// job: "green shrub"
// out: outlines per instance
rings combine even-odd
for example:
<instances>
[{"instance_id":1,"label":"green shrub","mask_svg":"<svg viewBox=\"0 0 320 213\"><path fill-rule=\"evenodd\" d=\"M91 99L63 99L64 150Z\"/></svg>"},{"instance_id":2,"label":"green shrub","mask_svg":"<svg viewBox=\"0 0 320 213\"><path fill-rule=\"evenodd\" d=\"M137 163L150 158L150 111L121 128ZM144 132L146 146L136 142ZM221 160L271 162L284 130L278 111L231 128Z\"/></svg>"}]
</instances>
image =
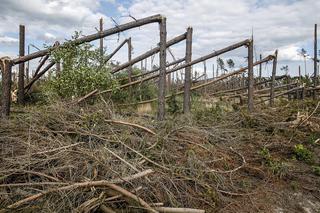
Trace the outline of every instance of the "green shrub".
<instances>
[{"instance_id":1,"label":"green shrub","mask_svg":"<svg viewBox=\"0 0 320 213\"><path fill-rule=\"evenodd\" d=\"M98 49L94 49L92 45L88 43L77 45L72 42L69 42L57 48L51 52L54 61L59 61L62 63L63 71L59 73L51 80L49 80L45 86L45 89L49 95L56 96L63 98L80 97L96 89L107 89L115 87L117 83L113 78L110 72L112 68L107 64L102 65L101 62L106 57L101 57ZM79 38L80 33L76 33L73 39Z\"/></svg>"},{"instance_id":2,"label":"green shrub","mask_svg":"<svg viewBox=\"0 0 320 213\"><path fill-rule=\"evenodd\" d=\"M128 72L120 72L115 75L111 74L111 70L114 65L113 63L106 63L107 56L101 56L99 49L96 49L88 43L77 45L71 41L53 50L51 53L53 60L62 63L63 70L57 75L45 82L42 87L42 91L45 91L46 95L52 99L59 98L72 98L81 97L96 89L101 90L112 89L111 98L114 102L121 103L135 102L139 101L153 99L156 95L156 86L147 82L137 85L133 85L131 88L132 93L129 92L129 89L118 89L120 85L128 83ZM133 68L132 75L140 74L142 71L137 68ZM78 38L82 34L76 32L72 39Z\"/></svg>"},{"instance_id":3,"label":"green shrub","mask_svg":"<svg viewBox=\"0 0 320 213\"><path fill-rule=\"evenodd\" d=\"M172 114L175 114L181 112L181 108L178 103L177 98L175 93L172 93L168 100L167 99L168 108L168 112Z\"/></svg>"},{"instance_id":4,"label":"green shrub","mask_svg":"<svg viewBox=\"0 0 320 213\"><path fill-rule=\"evenodd\" d=\"M271 171L273 175L276 175L280 177L284 176L287 172L288 171L288 167L286 163L282 162L283 161L273 159L271 155L269 150L265 147L261 149L259 153L262 157L264 161L264 162L268 167Z\"/></svg>"},{"instance_id":5,"label":"green shrub","mask_svg":"<svg viewBox=\"0 0 320 213\"><path fill-rule=\"evenodd\" d=\"M313 153L306 148L301 144L298 144L294 146L294 156L297 160L306 161L304 162L311 163L313 160Z\"/></svg>"},{"instance_id":6,"label":"green shrub","mask_svg":"<svg viewBox=\"0 0 320 213\"><path fill-rule=\"evenodd\" d=\"M313 173L318 176L320 176L320 166L313 166Z\"/></svg>"}]
</instances>

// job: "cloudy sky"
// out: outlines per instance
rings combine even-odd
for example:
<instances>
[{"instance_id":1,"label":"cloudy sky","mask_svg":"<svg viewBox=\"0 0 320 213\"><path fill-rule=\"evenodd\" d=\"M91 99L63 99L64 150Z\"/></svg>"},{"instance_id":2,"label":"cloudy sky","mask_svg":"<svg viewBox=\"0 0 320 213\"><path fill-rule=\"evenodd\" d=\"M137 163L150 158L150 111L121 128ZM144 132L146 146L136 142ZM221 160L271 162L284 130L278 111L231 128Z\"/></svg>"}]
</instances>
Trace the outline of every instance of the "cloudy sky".
<instances>
[{"instance_id":1,"label":"cloudy sky","mask_svg":"<svg viewBox=\"0 0 320 213\"><path fill-rule=\"evenodd\" d=\"M130 15L136 18L141 18L159 13L167 16L167 23L168 39L172 38L185 32L186 28L191 25L194 29L193 52L193 59L223 47L250 37L253 33L255 45L254 49L256 57L261 53L264 57L279 48L279 65L278 73L282 74L280 67L284 65L289 65L289 71L291 75L297 75L299 64L302 68L302 73L305 72L302 57L297 54L302 47L311 55L313 54L313 38L314 24L320 21L320 1L310 0L230 0L226 1L216 0L89 0L24 0L0 0L0 56L16 57L18 53L18 34L19 24L24 24L26 28L26 42L43 49L43 44L51 44L58 40L63 41L70 38L74 31L81 31L86 35L96 32L100 17L104 17L104 29L115 27L111 17L119 24L131 21ZM105 38L106 49L109 54L121 42L126 38L133 37L134 57L155 46L159 40L158 25L151 24L119 34ZM246 49L243 48L221 56L225 59L232 58L236 63L237 67L246 65ZM176 58L183 57L185 46L184 42L171 48ZM125 47L113 58L121 62L126 61L127 51ZM263 75L269 75L272 68L268 65L263 67ZM307 59L307 72L312 73L312 59ZM212 65L217 59L213 59L207 62L208 72L212 72ZM202 64L193 68L199 72L202 72ZM36 51L35 47L31 47L31 52ZM168 62L173 59L168 54Z\"/></svg>"}]
</instances>

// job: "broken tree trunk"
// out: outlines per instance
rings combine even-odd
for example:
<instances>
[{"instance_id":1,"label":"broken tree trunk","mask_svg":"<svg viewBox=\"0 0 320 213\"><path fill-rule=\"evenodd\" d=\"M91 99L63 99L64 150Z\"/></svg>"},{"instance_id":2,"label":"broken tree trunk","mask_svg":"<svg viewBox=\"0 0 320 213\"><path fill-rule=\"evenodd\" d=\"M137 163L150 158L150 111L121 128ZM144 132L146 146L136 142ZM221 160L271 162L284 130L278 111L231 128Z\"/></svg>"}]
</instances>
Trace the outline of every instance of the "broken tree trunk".
<instances>
[{"instance_id":1,"label":"broken tree trunk","mask_svg":"<svg viewBox=\"0 0 320 213\"><path fill-rule=\"evenodd\" d=\"M154 69L148 72L139 74L137 75L132 76L132 78L134 78L143 77L143 76L151 74L156 72L159 71L160 67L155 69ZM169 67L180 63L186 60L184 59L186 58L180 58L182 59L177 59L177 60L167 64L166 66Z\"/></svg>"},{"instance_id":2,"label":"broken tree trunk","mask_svg":"<svg viewBox=\"0 0 320 213\"><path fill-rule=\"evenodd\" d=\"M43 58L42 59L35 71L34 75L33 73L33 78L38 75L38 74L40 71L42 67L49 58L49 55L47 55Z\"/></svg>"},{"instance_id":3,"label":"broken tree trunk","mask_svg":"<svg viewBox=\"0 0 320 213\"><path fill-rule=\"evenodd\" d=\"M148 51L141 55L140 55L133 59L129 62L124 63L117 67L113 69L111 73L115 73L120 71L130 66L131 64L131 66L136 63L140 61L141 61L142 65L143 63L143 60L161 51L159 46ZM183 34L172 39L168 41L165 45L166 49L167 48L171 46L184 40L185 40L186 36L186 33ZM141 69L143 69L143 65L141 67Z\"/></svg>"},{"instance_id":4,"label":"broken tree trunk","mask_svg":"<svg viewBox=\"0 0 320 213\"><path fill-rule=\"evenodd\" d=\"M160 67L159 79L158 90L158 112L157 117L158 121L163 121L165 117L165 100L166 80L166 40L167 36L166 27L166 19L164 16L159 24L160 26L160 45L159 43L160 49L159 55Z\"/></svg>"},{"instance_id":5,"label":"broken tree trunk","mask_svg":"<svg viewBox=\"0 0 320 213\"><path fill-rule=\"evenodd\" d=\"M108 56L104 62L103 64L104 64L110 60L124 45L128 42L128 39L125 39L113 52L109 55Z\"/></svg>"},{"instance_id":6,"label":"broken tree trunk","mask_svg":"<svg viewBox=\"0 0 320 213\"><path fill-rule=\"evenodd\" d=\"M131 62L132 58L132 49L131 36L128 40L127 44L128 46L128 62ZM130 83L132 80L132 64L130 64L128 68L128 77Z\"/></svg>"},{"instance_id":7,"label":"broken tree trunk","mask_svg":"<svg viewBox=\"0 0 320 213\"><path fill-rule=\"evenodd\" d=\"M254 82L253 65L253 40L251 40L248 45L248 108L249 112L253 112L254 108Z\"/></svg>"},{"instance_id":8,"label":"broken tree trunk","mask_svg":"<svg viewBox=\"0 0 320 213\"><path fill-rule=\"evenodd\" d=\"M103 38L100 38L99 44L100 58L101 65L103 65L104 47L104 43L103 45L104 41L103 43ZM100 31L98 32L102 33L103 31L103 18L100 18L99 23L99 29Z\"/></svg>"},{"instance_id":9,"label":"broken tree trunk","mask_svg":"<svg viewBox=\"0 0 320 213\"><path fill-rule=\"evenodd\" d=\"M190 88L191 91L199 89L216 83L235 75L238 75L243 73L249 68L247 67L243 67L245 68L240 68L240 69L230 73L221 75L212 80L207 82ZM270 55L260 61L255 62L253 65L254 66L261 64L261 63L265 63L273 59L274 56ZM137 104L141 104L150 103L155 101L159 99L156 98L155 99L147 100L132 104L133 103L127 104L122 104L122 106L133 105ZM175 94L175 95L179 95L184 93L184 91L180 91L176 93ZM169 95L165 97L168 98L172 96L173 95ZM84 100L84 98L82 98L81 101L78 101L78 103ZM106 92L107 91L103 91L99 94ZM111 92L113 90L108 90L108 92ZM247 90L247 87L246 88Z\"/></svg>"},{"instance_id":10,"label":"broken tree trunk","mask_svg":"<svg viewBox=\"0 0 320 213\"><path fill-rule=\"evenodd\" d=\"M318 83L317 80L318 82L318 78L317 63L318 62L317 59L318 52L317 49L317 24L315 24L314 33L314 83L313 81L314 85L313 84L314 88L316 88ZM314 90L313 93L313 99L316 99L316 90Z\"/></svg>"},{"instance_id":11,"label":"broken tree trunk","mask_svg":"<svg viewBox=\"0 0 320 213\"><path fill-rule=\"evenodd\" d=\"M260 64L259 67L259 81L261 79L262 75L262 64ZM260 60L262 60L262 56L260 53Z\"/></svg>"},{"instance_id":12,"label":"broken tree trunk","mask_svg":"<svg viewBox=\"0 0 320 213\"><path fill-rule=\"evenodd\" d=\"M12 67L12 63L10 59L10 58L5 57L0 59L0 64L2 72L2 87L1 106L1 117L4 118L8 118L10 113L11 95L11 83Z\"/></svg>"},{"instance_id":13,"label":"broken tree trunk","mask_svg":"<svg viewBox=\"0 0 320 213\"><path fill-rule=\"evenodd\" d=\"M273 64L272 73L272 77L270 89L270 106L273 106L274 102L274 94L275 96L274 91L275 82L276 74L277 64L277 60L278 50L276 50L274 56Z\"/></svg>"},{"instance_id":14,"label":"broken tree trunk","mask_svg":"<svg viewBox=\"0 0 320 213\"><path fill-rule=\"evenodd\" d=\"M23 104L24 102L24 80L25 76L24 75L25 65L26 64L22 63L20 64L19 65L18 84L17 98L17 102L20 104ZM19 57L23 57L25 54L25 27L24 25L20 25L19 28Z\"/></svg>"},{"instance_id":15,"label":"broken tree trunk","mask_svg":"<svg viewBox=\"0 0 320 213\"><path fill-rule=\"evenodd\" d=\"M50 62L46 67L33 78L30 81L24 88L25 92L27 93L35 82L42 76L52 67L55 65L55 62Z\"/></svg>"},{"instance_id":16,"label":"broken tree trunk","mask_svg":"<svg viewBox=\"0 0 320 213\"><path fill-rule=\"evenodd\" d=\"M147 24L159 22L162 20L163 16L159 14L157 15L151 16L141 19L136 20L125 24L119 25L113 28L100 32L86 36L70 41L68 42L71 42L76 45L78 45L86 42L90 42L111 35L127 30L145 25ZM44 56L50 53L54 48L55 47L53 47L38 51L34 53L27 55L26 56L14 59L12 61L13 64L18 64L40 57Z\"/></svg>"},{"instance_id":17,"label":"broken tree trunk","mask_svg":"<svg viewBox=\"0 0 320 213\"><path fill-rule=\"evenodd\" d=\"M191 90L190 92L191 84L191 66L189 66L185 68L184 90L184 94L183 111L185 113L189 113L191 109ZM192 60L192 40L193 28L189 27L187 30L186 47L185 63L190 63Z\"/></svg>"},{"instance_id":18,"label":"broken tree trunk","mask_svg":"<svg viewBox=\"0 0 320 213\"><path fill-rule=\"evenodd\" d=\"M59 76L61 72L61 62L59 59L56 63L56 76ZM58 47L60 44L60 43L61 42L57 41L54 43L54 47Z\"/></svg>"},{"instance_id":19,"label":"broken tree trunk","mask_svg":"<svg viewBox=\"0 0 320 213\"><path fill-rule=\"evenodd\" d=\"M204 61L222 54L238 48L242 46L247 45L250 40L248 39L245 40L224 48L213 52L209 54L198 58L188 63L183 64L179 66L175 67L171 69L166 72L167 74L170 73L174 72ZM160 74L156 74L151 76L138 80L119 86L119 89L130 87L132 85L140 84L141 83L158 77L159 75ZM103 91L94 93L90 92L92 94L91 96L96 94L100 94L112 92L112 89L108 89ZM81 99L78 99L82 101L86 99L80 98ZM270 57L272 56L268 56L267 58ZM78 100L77 103L80 103ZM87 98L90 97L89 95Z\"/></svg>"}]
</instances>

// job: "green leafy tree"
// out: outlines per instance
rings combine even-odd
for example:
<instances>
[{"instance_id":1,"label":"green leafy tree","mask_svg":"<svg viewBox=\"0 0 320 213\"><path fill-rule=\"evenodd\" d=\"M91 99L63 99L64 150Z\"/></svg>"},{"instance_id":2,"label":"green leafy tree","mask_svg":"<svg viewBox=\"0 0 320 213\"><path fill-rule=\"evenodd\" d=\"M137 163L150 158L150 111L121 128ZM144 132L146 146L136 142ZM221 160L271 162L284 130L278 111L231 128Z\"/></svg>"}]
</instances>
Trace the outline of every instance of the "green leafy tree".
<instances>
[{"instance_id":1,"label":"green leafy tree","mask_svg":"<svg viewBox=\"0 0 320 213\"><path fill-rule=\"evenodd\" d=\"M87 43L76 45L73 41L59 47L52 52L53 60L62 62L62 66L63 68L62 72L56 74L56 75L49 83L49 91L58 96L64 98L75 97L79 97L84 95L90 92L95 89L106 89L111 88L116 85L116 81L114 81L110 72L111 71L111 67L107 65L101 65L101 58L100 54L99 49L95 49L91 44ZM74 39L78 38L81 34L77 33L73 38Z\"/></svg>"},{"instance_id":2,"label":"green leafy tree","mask_svg":"<svg viewBox=\"0 0 320 213\"><path fill-rule=\"evenodd\" d=\"M230 70L233 70L235 66L235 64L233 60L231 59L229 59L226 61L228 66Z\"/></svg>"},{"instance_id":3,"label":"green leafy tree","mask_svg":"<svg viewBox=\"0 0 320 213\"><path fill-rule=\"evenodd\" d=\"M283 71L284 71L287 76L288 74L289 69L288 65L284 66L283 66L279 69Z\"/></svg>"},{"instance_id":4,"label":"green leafy tree","mask_svg":"<svg viewBox=\"0 0 320 213\"><path fill-rule=\"evenodd\" d=\"M224 63L223 59L219 58L217 58L217 62L218 68L219 69L223 71L226 71L225 67L225 63Z\"/></svg>"}]
</instances>

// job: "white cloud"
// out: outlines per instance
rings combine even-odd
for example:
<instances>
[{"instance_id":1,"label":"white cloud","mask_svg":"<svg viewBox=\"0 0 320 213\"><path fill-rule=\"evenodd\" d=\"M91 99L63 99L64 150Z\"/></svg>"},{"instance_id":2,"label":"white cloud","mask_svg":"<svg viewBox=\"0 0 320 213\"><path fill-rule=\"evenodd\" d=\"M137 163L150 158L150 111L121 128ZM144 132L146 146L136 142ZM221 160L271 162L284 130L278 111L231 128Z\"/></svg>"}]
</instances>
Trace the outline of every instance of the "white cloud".
<instances>
[{"instance_id":1,"label":"white cloud","mask_svg":"<svg viewBox=\"0 0 320 213\"><path fill-rule=\"evenodd\" d=\"M298 55L300 49L302 49L298 46L294 45L288 45L290 46L286 46L279 49L279 60L288 61L299 61L301 60L301 56Z\"/></svg>"},{"instance_id":2,"label":"white cloud","mask_svg":"<svg viewBox=\"0 0 320 213\"><path fill-rule=\"evenodd\" d=\"M90 32L94 32L94 27L98 25L100 17L107 18L104 14L97 12L100 5L100 0L78 0L74 1L64 0L29 0L28 3L21 4L21 0L2 0L0 6L1 15L0 18L0 34L17 32L17 28L11 26L18 26L18 24L26 24L27 36L36 37L43 33L44 29L52 34L56 34L57 37L66 37L66 35L70 36L75 30L80 30L86 33ZM111 24L108 20L106 24Z\"/></svg>"},{"instance_id":3,"label":"white cloud","mask_svg":"<svg viewBox=\"0 0 320 213\"><path fill-rule=\"evenodd\" d=\"M14 44L18 43L19 40L15 38L7 36L2 36L4 37L0 37L0 43L5 44Z\"/></svg>"},{"instance_id":4,"label":"white cloud","mask_svg":"<svg viewBox=\"0 0 320 213\"><path fill-rule=\"evenodd\" d=\"M19 24L26 24L27 38L39 39L50 42L57 39L70 38L74 30L81 30L86 34L95 32L94 28L98 26L100 16L105 18L105 28L109 28L115 25L101 12L101 2L108 2L116 5L117 9L120 14L119 24L133 20L127 16L130 14L136 18L141 18L160 13L167 17L167 23L168 39L172 38L185 32L186 28L191 25L194 29L193 42L193 58L195 58L244 39L250 38L252 31L254 35L255 49L255 55L272 53L275 49L279 48L279 63L287 63L296 66L296 62L300 60L296 51L307 44L312 43L313 26L320 18L320 1L308 0L230 0L226 1L216 0L136 0L120 3L114 0L78 0L74 1L64 0L30 0L25 4L21 4L21 0L2 0L0 6L0 35L7 35L17 33ZM155 46L159 41L157 24L152 24L120 34L120 43L126 37L132 37L135 56ZM224 58L233 58L239 66L245 64L246 48L223 55ZM185 49L184 42L171 48L178 58L183 57ZM116 36L106 39L106 45L109 53L118 45ZM126 61L126 50L121 50L114 58L121 61ZM208 63L208 67L212 67L210 63L216 59ZM167 60L171 60L170 55Z\"/></svg>"},{"instance_id":5,"label":"white cloud","mask_svg":"<svg viewBox=\"0 0 320 213\"><path fill-rule=\"evenodd\" d=\"M137 18L141 18L147 16L160 13L167 17L167 22L168 38L181 34L189 26L193 26L194 30L193 49L193 54L194 58L208 53L215 49L215 50L250 37L253 31L255 46L255 55L273 53L275 49L279 49L279 59L286 63L302 60L297 54L297 50L301 48L302 44L310 43L313 38L313 27L317 20L320 20L320 15L318 12L320 8L320 1L306 0L299 0L268 1L258 0L231 0L227 1L213 0L178 0L174 1L168 0L134 0L131 6L125 9L122 7L118 10L124 15L130 14ZM142 28L140 38L134 42L139 49L146 49L148 43L158 43L158 36L151 37L150 31L157 31L157 27L147 26ZM245 48L224 55L224 57L232 57L239 65L245 62L244 58L247 53ZM183 55L185 50L182 44L178 48L172 47L177 55ZM123 22L129 19L123 18Z\"/></svg>"},{"instance_id":6,"label":"white cloud","mask_svg":"<svg viewBox=\"0 0 320 213\"><path fill-rule=\"evenodd\" d=\"M54 35L48 32L47 32L43 34L42 33L39 37L38 35L38 38L46 42L47 43L55 43L53 42L57 41L58 38Z\"/></svg>"}]
</instances>

